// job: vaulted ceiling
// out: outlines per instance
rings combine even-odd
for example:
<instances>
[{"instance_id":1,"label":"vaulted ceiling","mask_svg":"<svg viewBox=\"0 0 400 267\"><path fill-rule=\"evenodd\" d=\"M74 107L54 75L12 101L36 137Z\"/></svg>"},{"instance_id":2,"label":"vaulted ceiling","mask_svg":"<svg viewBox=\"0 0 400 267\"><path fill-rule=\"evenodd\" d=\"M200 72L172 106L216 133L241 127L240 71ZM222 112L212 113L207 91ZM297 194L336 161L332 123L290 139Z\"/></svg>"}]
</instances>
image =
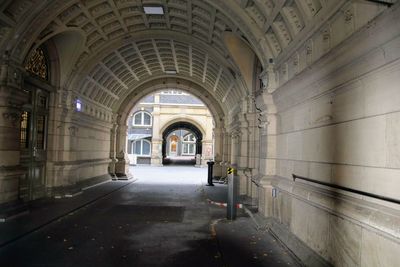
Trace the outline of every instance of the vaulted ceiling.
<instances>
[{"instance_id":1,"label":"vaulted ceiling","mask_svg":"<svg viewBox=\"0 0 400 267\"><path fill-rule=\"evenodd\" d=\"M133 89L146 81L168 75L167 71L174 70L180 78L185 78L203 86L221 105L235 106L246 93L241 85L237 83L237 79L241 74L224 42L224 32L231 32L248 44L265 67L270 58L277 60L303 42L330 17L349 1L345 0L78 0L3 0L0 4L0 47L2 51L11 49L13 57L23 61L30 51L48 40L69 31L77 32L82 39L83 46L71 52L78 54L72 60L69 79L75 81L69 83L79 93L104 107L111 108L121 102ZM154 5L163 6L164 15L148 15L143 12L143 5Z\"/></svg>"},{"instance_id":2,"label":"vaulted ceiling","mask_svg":"<svg viewBox=\"0 0 400 267\"><path fill-rule=\"evenodd\" d=\"M20 52L30 48L30 38L34 38L33 42L39 43L57 33L73 28L82 30L86 40L86 51L82 53L80 63L93 52L98 51L111 40L137 32L146 31L150 29L169 30L190 35L191 37L213 45L217 52L228 56L222 41L222 32L227 31L233 31L239 36L247 39L262 59L264 54L270 57L275 57L282 53L286 47L295 41L300 32L308 32L320 24L349 0L213 0L76 0L3 0L1 5L0 22L1 28L0 41L3 45L8 39L21 39ZM160 5L164 7L165 15L146 15L143 11L143 5ZM18 30L14 31L18 26L23 26Z\"/></svg>"},{"instance_id":3,"label":"vaulted ceiling","mask_svg":"<svg viewBox=\"0 0 400 267\"><path fill-rule=\"evenodd\" d=\"M146 39L139 41L131 41L119 48L109 53L98 63L93 66L78 88L82 95L90 98L108 107L114 106L114 104L119 103L130 93L130 88L134 88L146 81L148 81L155 77L167 76L170 71L175 72L179 76L185 78L203 86L211 96L212 95L223 103L236 104L232 101L241 97L242 93L235 84L232 74L228 68L219 62L204 48L183 42L170 39L153 39Z\"/></svg>"}]
</instances>

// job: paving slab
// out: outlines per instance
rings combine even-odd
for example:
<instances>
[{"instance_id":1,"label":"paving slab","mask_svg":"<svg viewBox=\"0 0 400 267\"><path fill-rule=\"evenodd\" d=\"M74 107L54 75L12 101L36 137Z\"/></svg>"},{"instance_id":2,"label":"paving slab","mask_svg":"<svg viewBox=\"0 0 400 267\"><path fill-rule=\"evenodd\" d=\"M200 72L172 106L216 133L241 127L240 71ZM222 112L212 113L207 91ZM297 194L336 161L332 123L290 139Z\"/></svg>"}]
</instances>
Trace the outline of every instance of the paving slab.
<instances>
[{"instance_id":1,"label":"paving slab","mask_svg":"<svg viewBox=\"0 0 400 267\"><path fill-rule=\"evenodd\" d=\"M47 198L39 201L35 201L29 204L28 212L22 216L2 223L0 223L0 247L1 247L22 237L29 233L46 225L64 216L69 213L74 211L95 201L106 196L111 193L135 181L133 180L129 181L107 182L87 189L81 194L71 198L61 198L63 199Z\"/></svg>"},{"instance_id":2,"label":"paving slab","mask_svg":"<svg viewBox=\"0 0 400 267\"><path fill-rule=\"evenodd\" d=\"M100 187L91 194L98 196L96 200L76 210L58 218L52 222L0 248L0 266L145 266L160 266L164 267L181 266L295 266L295 261L282 247L264 233L257 230L249 217L242 210L236 222L225 221L225 209L210 204L207 200L210 196L223 200L224 186L205 189L207 170L193 167L145 167L132 170L138 181L130 184L126 182L111 183L104 188ZM38 219L34 214L57 214L54 210L57 206L50 203L49 206L31 212L30 217L25 217L25 223L30 224ZM110 191L110 185L114 187L126 185L118 190ZM14 231L21 229L19 220ZM70 203L79 201L69 198ZM103 198L99 195L103 189Z\"/></svg>"}]
</instances>

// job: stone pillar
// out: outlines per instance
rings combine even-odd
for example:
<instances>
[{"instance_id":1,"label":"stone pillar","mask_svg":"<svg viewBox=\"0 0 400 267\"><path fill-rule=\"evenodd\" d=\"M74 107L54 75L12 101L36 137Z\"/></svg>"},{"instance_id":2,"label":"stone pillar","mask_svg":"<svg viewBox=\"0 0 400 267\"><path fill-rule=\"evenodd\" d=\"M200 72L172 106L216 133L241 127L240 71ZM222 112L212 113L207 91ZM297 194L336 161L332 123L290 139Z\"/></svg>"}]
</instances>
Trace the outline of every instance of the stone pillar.
<instances>
[{"instance_id":1,"label":"stone pillar","mask_svg":"<svg viewBox=\"0 0 400 267\"><path fill-rule=\"evenodd\" d=\"M163 166L162 161L162 139L155 139L153 136L152 143L151 161L151 165L154 166Z\"/></svg>"},{"instance_id":2,"label":"stone pillar","mask_svg":"<svg viewBox=\"0 0 400 267\"><path fill-rule=\"evenodd\" d=\"M235 129L231 131L230 136L230 161L230 165L234 167L235 168L237 168L238 164L239 146L239 139L240 133L238 129Z\"/></svg>"},{"instance_id":3,"label":"stone pillar","mask_svg":"<svg viewBox=\"0 0 400 267\"><path fill-rule=\"evenodd\" d=\"M269 179L262 179L260 182L258 203L259 210L261 214L268 218L269 217L273 216L273 204L274 200L272 196L273 187Z\"/></svg>"},{"instance_id":4,"label":"stone pillar","mask_svg":"<svg viewBox=\"0 0 400 267\"><path fill-rule=\"evenodd\" d=\"M249 143L248 137L250 133L249 126L245 116L245 114L240 114L239 117L239 122L240 124L238 133L239 135L238 143L239 145L238 166L240 168L246 168L248 165L248 141Z\"/></svg>"},{"instance_id":5,"label":"stone pillar","mask_svg":"<svg viewBox=\"0 0 400 267\"><path fill-rule=\"evenodd\" d=\"M260 175L276 175L276 137L277 125L276 108L273 102L272 95L266 91L257 97L256 102L261 111L258 120L258 124L260 135L259 169Z\"/></svg>"},{"instance_id":6,"label":"stone pillar","mask_svg":"<svg viewBox=\"0 0 400 267\"><path fill-rule=\"evenodd\" d=\"M110 174L112 178L116 177L116 169L115 171L117 161L116 154L117 131L118 126L116 125L118 124L114 123L112 128L110 131L110 157L111 161L109 165L109 174Z\"/></svg>"},{"instance_id":7,"label":"stone pillar","mask_svg":"<svg viewBox=\"0 0 400 267\"><path fill-rule=\"evenodd\" d=\"M240 122L239 128L238 135L239 133L238 140L239 151L238 160L238 169L237 173L239 177L239 195L248 195L248 190L251 185L249 185L249 181L251 184L251 171L248 167L249 145L249 139L248 139L250 132L249 125L246 118L246 115L243 113L239 115L239 124Z\"/></svg>"},{"instance_id":8,"label":"stone pillar","mask_svg":"<svg viewBox=\"0 0 400 267\"><path fill-rule=\"evenodd\" d=\"M202 149L201 162L201 166L207 166L207 163L208 161L213 159L213 144L212 140L203 140L202 143Z\"/></svg>"},{"instance_id":9,"label":"stone pillar","mask_svg":"<svg viewBox=\"0 0 400 267\"><path fill-rule=\"evenodd\" d=\"M25 92L21 90L22 78L21 73L18 68L10 65L8 61L4 61L0 67L0 204L18 200L19 194L19 183L26 173L21 169L20 162L20 121L22 104L27 101L28 96Z\"/></svg>"},{"instance_id":10,"label":"stone pillar","mask_svg":"<svg viewBox=\"0 0 400 267\"><path fill-rule=\"evenodd\" d=\"M258 157L260 146L259 139L258 126L256 118L257 118L257 112L256 114L253 109L251 113L246 114L247 121L249 126L248 127L249 131L248 138L248 163L247 167L249 168L249 178L247 182L248 184L248 190L247 195L253 199L255 205L258 200L257 200L259 196L258 191L259 184L257 180L259 176L258 168L259 162ZM254 104L254 98L253 100L253 106Z\"/></svg>"},{"instance_id":11,"label":"stone pillar","mask_svg":"<svg viewBox=\"0 0 400 267\"><path fill-rule=\"evenodd\" d=\"M223 173L224 173L224 176L226 176L226 168L230 165L230 161L231 155L230 156L231 142L231 137L229 132L225 129L224 133L223 142L224 142L223 149L223 156L221 164Z\"/></svg>"},{"instance_id":12,"label":"stone pillar","mask_svg":"<svg viewBox=\"0 0 400 267\"><path fill-rule=\"evenodd\" d=\"M74 123L73 115L75 106L73 104L72 95L71 97L72 91L64 88L58 87L54 93L50 98L49 107L49 111L47 141L46 183L48 196L55 194L55 188L73 184L77 182L78 178L76 164L72 167L69 163L77 160L76 155L78 154L71 151L77 151L79 147L79 130L78 125Z\"/></svg>"},{"instance_id":13,"label":"stone pillar","mask_svg":"<svg viewBox=\"0 0 400 267\"><path fill-rule=\"evenodd\" d=\"M260 147L259 142L259 131L258 127L257 118L258 114L253 112L254 113L250 113L246 114L246 118L248 123L248 128L249 132L248 139L248 167L252 169L252 170L256 170L258 167L258 160L257 162Z\"/></svg>"},{"instance_id":14,"label":"stone pillar","mask_svg":"<svg viewBox=\"0 0 400 267\"><path fill-rule=\"evenodd\" d=\"M215 169L217 164L218 164L220 171L221 178L226 176L226 168L228 164L228 142L229 136L225 128L221 128L220 139L221 137L221 157L219 162L214 165L214 169ZM218 169L217 172L218 174Z\"/></svg>"},{"instance_id":15,"label":"stone pillar","mask_svg":"<svg viewBox=\"0 0 400 267\"><path fill-rule=\"evenodd\" d=\"M152 143L151 164L153 166L161 166L163 165L162 144L163 142L162 135L160 127L160 106L159 104L160 94L155 94L155 105L153 106L153 110L152 114L153 118L152 135Z\"/></svg>"},{"instance_id":16,"label":"stone pillar","mask_svg":"<svg viewBox=\"0 0 400 267\"><path fill-rule=\"evenodd\" d=\"M125 125L119 125L117 128L117 151L116 155L117 161L115 165L115 173L119 180L120 179L128 179L133 178L132 174L129 171L129 161L126 146L127 148L127 133L128 127Z\"/></svg>"},{"instance_id":17,"label":"stone pillar","mask_svg":"<svg viewBox=\"0 0 400 267\"><path fill-rule=\"evenodd\" d=\"M276 89L270 84L264 82L264 90L256 97L256 106L259 111L258 121L260 150L259 153L259 173L258 177L260 186L258 191L259 197L258 202L260 211L267 217L272 216L273 205L274 203L272 196L273 187L270 181L270 177L276 174L276 150L277 142L276 138L277 128L277 117L276 115L277 111L273 99L272 92Z\"/></svg>"},{"instance_id":18,"label":"stone pillar","mask_svg":"<svg viewBox=\"0 0 400 267\"><path fill-rule=\"evenodd\" d=\"M213 166L213 175L216 177L220 177L224 176L222 165L223 161L223 156L224 150L223 152L224 146L224 129L220 128L215 128L213 129L214 143L214 159L215 163Z\"/></svg>"}]
</instances>

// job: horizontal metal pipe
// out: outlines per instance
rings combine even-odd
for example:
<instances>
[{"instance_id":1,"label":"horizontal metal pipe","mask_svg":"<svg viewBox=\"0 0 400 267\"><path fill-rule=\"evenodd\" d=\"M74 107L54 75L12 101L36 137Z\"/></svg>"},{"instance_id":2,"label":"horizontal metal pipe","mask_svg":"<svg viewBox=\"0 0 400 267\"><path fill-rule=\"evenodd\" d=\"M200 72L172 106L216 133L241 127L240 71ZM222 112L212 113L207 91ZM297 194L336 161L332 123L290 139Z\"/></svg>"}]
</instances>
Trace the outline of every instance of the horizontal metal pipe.
<instances>
[{"instance_id":1,"label":"horizontal metal pipe","mask_svg":"<svg viewBox=\"0 0 400 267\"><path fill-rule=\"evenodd\" d=\"M338 185L324 182L296 175L297 174L292 174L294 182L297 179L299 179L307 181L326 186L354 193L382 200L398 204L400 204L400 200L384 196L371 193L358 190Z\"/></svg>"}]
</instances>

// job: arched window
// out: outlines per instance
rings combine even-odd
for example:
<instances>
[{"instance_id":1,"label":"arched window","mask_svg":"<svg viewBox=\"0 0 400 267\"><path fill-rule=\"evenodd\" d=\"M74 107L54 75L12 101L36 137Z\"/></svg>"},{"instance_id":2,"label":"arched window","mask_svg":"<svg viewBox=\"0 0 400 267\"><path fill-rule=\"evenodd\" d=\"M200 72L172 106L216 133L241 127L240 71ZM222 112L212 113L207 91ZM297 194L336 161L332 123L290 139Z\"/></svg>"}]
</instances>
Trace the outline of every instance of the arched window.
<instances>
[{"instance_id":1,"label":"arched window","mask_svg":"<svg viewBox=\"0 0 400 267\"><path fill-rule=\"evenodd\" d=\"M152 117L148 112L140 111L141 112L137 112L133 117L133 126L152 126Z\"/></svg>"},{"instance_id":2,"label":"arched window","mask_svg":"<svg viewBox=\"0 0 400 267\"><path fill-rule=\"evenodd\" d=\"M31 56L27 61L25 65L25 69L29 72L36 76L40 77L41 79L48 80L49 77L48 72L49 72L48 61L46 57L46 54L43 48L40 47L38 48L32 52Z\"/></svg>"},{"instance_id":3,"label":"arched window","mask_svg":"<svg viewBox=\"0 0 400 267\"><path fill-rule=\"evenodd\" d=\"M133 154L139 155L142 156L150 156L151 154L151 144L148 140L142 139L134 142L133 141L132 148Z\"/></svg>"},{"instance_id":4,"label":"arched window","mask_svg":"<svg viewBox=\"0 0 400 267\"><path fill-rule=\"evenodd\" d=\"M183 141L186 142L196 142L196 139L194 135L190 133L191 134L188 134L183 137Z\"/></svg>"},{"instance_id":5,"label":"arched window","mask_svg":"<svg viewBox=\"0 0 400 267\"><path fill-rule=\"evenodd\" d=\"M183 137L183 141L182 145L183 145L182 155L195 155L196 151L196 139L195 137L191 132Z\"/></svg>"}]
</instances>

